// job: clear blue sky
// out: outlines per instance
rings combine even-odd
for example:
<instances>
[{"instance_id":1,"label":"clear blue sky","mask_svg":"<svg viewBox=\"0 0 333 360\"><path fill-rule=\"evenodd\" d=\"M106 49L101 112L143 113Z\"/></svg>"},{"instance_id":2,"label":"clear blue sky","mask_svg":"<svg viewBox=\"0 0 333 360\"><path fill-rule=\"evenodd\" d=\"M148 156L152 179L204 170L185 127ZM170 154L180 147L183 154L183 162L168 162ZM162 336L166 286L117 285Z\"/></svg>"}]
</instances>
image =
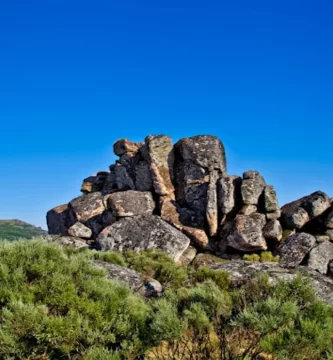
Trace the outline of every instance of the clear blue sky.
<instances>
[{"instance_id":1,"label":"clear blue sky","mask_svg":"<svg viewBox=\"0 0 333 360\"><path fill-rule=\"evenodd\" d=\"M78 196L82 179L114 162L112 143L123 136L137 141L149 134L169 134L175 139L200 134L213 134L219 136L226 146L229 174L241 174L244 170L255 169L261 172L269 183L275 185L281 205L319 189L333 196L333 5L332 0L226 1L167 0L139 1L77 1L73 0L11 1L0 0L0 218L18 218L44 227L46 210Z\"/></svg>"}]
</instances>

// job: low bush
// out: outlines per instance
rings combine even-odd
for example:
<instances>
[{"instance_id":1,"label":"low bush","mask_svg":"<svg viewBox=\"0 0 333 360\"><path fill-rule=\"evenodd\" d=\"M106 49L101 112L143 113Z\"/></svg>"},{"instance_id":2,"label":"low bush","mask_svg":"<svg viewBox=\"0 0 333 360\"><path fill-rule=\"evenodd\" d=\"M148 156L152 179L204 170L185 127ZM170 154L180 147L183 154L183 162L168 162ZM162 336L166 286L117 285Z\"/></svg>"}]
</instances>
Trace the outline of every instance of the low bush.
<instances>
[{"instance_id":1,"label":"low bush","mask_svg":"<svg viewBox=\"0 0 333 360\"><path fill-rule=\"evenodd\" d=\"M273 286L264 274L257 277L240 289L229 289L229 274L203 267L196 270L190 267L179 267L163 253L157 251L119 253L78 250L38 241L0 244L0 359L58 360L65 359L103 360L144 359L194 359L246 360L263 358L301 360L333 360L333 307L317 300L308 282L298 278L289 282L281 281ZM104 270L92 266L92 258L130 267L147 275L155 277L165 285L165 292L162 298L147 300L134 296L126 286L106 279Z\"/></svg>"}]
</instances>

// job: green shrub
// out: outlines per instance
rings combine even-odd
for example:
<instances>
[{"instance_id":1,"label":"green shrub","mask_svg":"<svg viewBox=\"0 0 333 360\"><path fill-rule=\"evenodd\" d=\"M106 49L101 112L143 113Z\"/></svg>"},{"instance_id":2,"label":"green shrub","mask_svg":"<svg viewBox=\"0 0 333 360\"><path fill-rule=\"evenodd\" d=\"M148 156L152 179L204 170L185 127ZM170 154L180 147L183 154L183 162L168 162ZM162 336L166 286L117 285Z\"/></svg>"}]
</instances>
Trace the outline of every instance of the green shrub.
<instances>
[{"instance_id":1,"label":"green shrub","mask_svg":"<svg viewBox=\"0 0 333 360\"><path fill-rule=\"evenodd\" d=\"M260 261L260 256L257 254L246 254L243 256L243 260L249 261L253 261L256 262Z\"/></svg>"},{"instance_id":2,"label":"green shrub","mask_svg":"<svg viewBox=\"0 0 333 360\"><path fill-rule=\"evenodd\" d=\"M261 252L259 256L259 254L247 254L243 255L243 260L250 261L259 262L279 262L279 256L273 256L271 252L267 251L265 252Z\"/></svg>"}]
</instances>

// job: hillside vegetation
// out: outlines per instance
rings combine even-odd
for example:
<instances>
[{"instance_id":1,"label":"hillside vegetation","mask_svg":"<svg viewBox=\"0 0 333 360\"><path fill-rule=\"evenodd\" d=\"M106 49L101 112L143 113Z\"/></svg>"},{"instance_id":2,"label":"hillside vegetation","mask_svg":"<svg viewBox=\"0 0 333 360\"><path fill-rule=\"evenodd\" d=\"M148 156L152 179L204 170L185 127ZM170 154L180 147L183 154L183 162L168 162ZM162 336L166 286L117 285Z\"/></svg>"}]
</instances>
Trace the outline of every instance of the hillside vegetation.
<instances>
[{"instance_id":1,"label":"hillside vegetation","mask_svg":"<svg viewBox=\"0 0 333 360\"><path fill-rule=\"evenodd\" d=\"M78 250L34 240L0 244L0 359L27 359L31 360L66 359L112 360L129 359L281 359L310 360L333 359L332 335L333 331L333 307L317 301L308 283L303 283L300 279L271 286L263 274L244 287L235 291L229 288L229 275L221 271L214 271L204 267L194 268L177 266L164 253L148 251L137 254L131 252L121 253ZM93 267L92 259L102 260L131 268L141 272L143 277L152 276L162 283L164 290L163 297L146 299L133 295L125 285L106 279L105 270Z\"/></svg>"},{"instance_id":2,"label":"hillside vegetation","mask_svg":"<svg viewBox=\"0 0 333 360\"><path fill-rule=\"evenodd\" d=\"M6 240L10 241L20 239L30 239L46 235L47 233L46 231L40 228L24 222L20 220L0 220L0 240Z\"/></svg>"}]
</instances>

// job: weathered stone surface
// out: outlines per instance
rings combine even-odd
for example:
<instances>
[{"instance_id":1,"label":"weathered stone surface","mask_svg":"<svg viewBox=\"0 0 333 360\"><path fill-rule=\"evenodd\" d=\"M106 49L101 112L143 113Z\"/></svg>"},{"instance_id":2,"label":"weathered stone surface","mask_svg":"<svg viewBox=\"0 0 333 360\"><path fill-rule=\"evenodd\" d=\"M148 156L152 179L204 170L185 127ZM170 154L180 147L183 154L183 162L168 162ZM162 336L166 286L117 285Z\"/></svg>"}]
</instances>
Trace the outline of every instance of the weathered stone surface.
<instances>
[{"instance_id":1,"label":"weathered stone surface","mask_svg":"<svg viewBox=\"0 0 333 360\"><path fill-rule=\"evenodd\" d=\"M123 165L125 164L121 164L117 163L113 170L115 178L115 182L118 190L122 191L129 190L135 190L135 185L133 175L129 166Z\"/></svg>"},{"instance_id":2,"label":"weathered stone surface","mask_svg":"<svg viewBox=\"0 0 333 360\"><path fill-rule=\"evenodd\" d=\"M217 192L217 188L218 172L215 170L211 170L210 174L210 178L207 193L207 202L206 215L209 232L210 237L211 236L215 236L217 234L218 228L218 207Z\"/></svg>"},{"instance_id":3,"label":"weathered stone surface","mask_svg":"<svg viewBox=\"0 0 333 360\"><path fill-rule=\"evenodd\" d=\"M93 237L96 237L101 230L105 227L113 223L115 219L110 212L108 212L106 205L107 197L98 192L86 194L76 198L72 200L69 204L70 217L73 224L79 221L92 230L93 234Z\"/></svg>"},{"instance_id":4,"label":"weathered stone surface","mask_svg":"<svg viewBox=\"0 0 333 360\"><path fill-rule=\"evenodd\" d=\"M46 217L47 221L48 231L49 234L60 235L67 235L68 233L68 229L73 223L70 218L69 213L68 206L69 205L65 204L56 207L48 211Z\"/></svg>"},{"instance_id":5,"label":"weathered stone surface","mask_svg":"<svg viewBox=\"0 0 333 360\"><path fill-rule=\"evenodd\" d=\"M188 138L184 138L179 141L175 146L183 161L189 161L194 164L198 165L200 167L208 169L215 169L220 171L222 175L226 175L226 163L224 147L220 140L217 137L208 135L201 135Z\"/></svg>"},{"instance_id":6,"label":"weathered stone surface","mask_svg":"<svg viewBox=\"0 0 333 360\"><path fill-rule=\"evenodd\" d=\"M249 251L266 250L267 246L264 236L263 238L262 230L266 222L264 214L254 214L249 216L241 215L237 215L235 219L232 222L231 221L226 234L222 231L222 241L225 241L225 237L226 238L228 246L240 251Z\"/></svg>"},{"instance_id":7,"label":"weathered stone surface","mask_svg":"<svg viewBox=\"0 0 333 360\"><path fill-rule=\"evenodd\" d=\"M309 254L308 266L313 269L318 271L323 274L326 274L328 270L328 266L329 262L333 259L333 245L330 241L326 241L321 243L317 246L312 249Z\"/></svg>"},{"instance_id":8,"label":"weathered stone surface","mask_svg":"<svg viewBox=\"0 0 333 360\"><path fill-rule=\"evenodd\" d=\"M278 211L267 213L266 212L266 217L267 221L279 219L281 216L281 210L276 210Z\"/></svg>"},{"instance_id":9,"label":"weathered stone surface","mask_svg":"<svg viewBox=\"0 0 333 360\"><path fill-rule=\"evenodd\" d=\"M85 193L83 194L94 192L102 191L104 186L104 184L109 174L109 172L105 171L101 171L96 174L96 175L88 177L89 178L84 179L81 188L81 192Z\"/></svg>"},{"instance_id":10,"label":"weathered stone surface","mask_svg":"<svg viewBox=\"0 0 333 360\"><path fill-rule=\"evenodd\" d=\"M240 191L242 180L242 178L238 176L225 176L218 180L218 201L219 207L223 216L227 215L238 207L241 201L240 196Z\"/></svg>"},{"instance_id":11,"label":"weathered stone surface","mask_svg":"<svg viewBox=\"0 0 333 360\"><path fill-rule=\"evenodd\" d=\"M324 192L318 191L311 194L293 202L289 203L285 205L281 208L282 214L281 218L282 224L284 228L293 229L300 229L311 220L325 212L330 206L330 202L328 197Z\"/></svg>"},{"instance_id":12,"label":"weathered stone surface","mask_svg":"<svg viewBox=\"0 0 333 360\"><path fill-rule=\"evenodd\" d=\"M71 246L80 249L82 248L86 248L90 247L89 243L82 239L82 238L67 236L54 236L50 235L52 236L46 236L43 240L50 243L56 243L65 246Z\"/></svg>"},{"instance_id":13,"label":"weathered stone surface","mask_svg":"<svg viewBox=\"0 0 333 360\"><path fill-rule=\"evenodd\" d=\"M195 258L192 264L197 270L200 266L209 267L227 262L228 261L218 257L211 254L205 253L199 253Z\"/></svg>"},{"instance_id":14,"label":"weathered stone surface","mask_svg":"<svg viewBox=\"0 0 333 360\"><path fill-rule=\"evenodd\" d=\"M328 229L333 229L333 208L332 208L327 215L326 219L325 220L325 224Z\"/></svg>"},{"instance_id":15,"label":"weathered stone surface","mask_svg":"<svg viewBox=\"0 0 333 360\"><path fill-rule=\"evenodd\" d=\"M264 273L268 275L271 284L274 284L280 280L290 281L294 279L300 274L305 279L310 279L312 287L319 299L328 303L333 303L333 280L305 266L301 266L295 269L287 269L280 266L276 263L270 262L259 262L237 261L233 261L222 264L210 266L213 270L222 270L227 272L230 274L231 284L232 287L239 287L247 283L260 273Z\"/></svg>"},{"instance_id":16,"label":"weathered stone surface","mask_svg":"<svg viewBox=\"0 0 333 360\"><path fill-rule=\"evenodd\" d=\"M275 212L279 210L279 207L276 192L274 189L275 188L271 185L266 185L263 192L263 203L265 211L265 212L270 213Z\"/></svg>"},{"instance_id":17,"label":"weathered stone surface","mask_svg":"<svg viewBox=\"0 0 333 360\"><path fill-rule=\"evenodd\" d=\"M102 190L104 194L112 193L116 191L117 191L118 187L117 188L116 171L115 172L116 165L112 165L109 167L110 171L105 180L103 186L103 190Z\"/></svg>"},{"instance_id":18,"label":"weathered stone surface","mask_svg":"<svg viewBox=\"0 0 333 360\"><path fill-rule=\"evenodd\" d=\"M121 156L127 153L136 153L142 145L142 143L134 143L131 141L127 139L120 139L114 143L113 148L115 155L120 156Z\"/></svg>"},{"instance_id":19,"label":"weathered stone surface","mask_svg":"<svg viewBox=\"0 0 333 360\"><path fill-rule=\"evenodd\" d=\"M283 230L281 225L279 221L277 220L272 220L266 224L263 229L263 235L266 239L270 239L279 242L277 241L281 241L283 234Z\"/></svg>"},{"instance_id":20,"label":"weathered stone surface","mask_svg":"<svg viewBox=\"0 0 333 360\"><path fill-rule=\"evenodd\" d=\"M248 171L243 174L243 180L241 186L241 190L242 200L244 204L249 205L257 205L259 200L259 198L263 191L265 187L265 182L262 176L256 171Z\"/></svg>"},{"instance_id":21,"label":"weathered stone surface","mask_svg":"<svg viewBox=\"0 0 333 360\"><path fill-rule=\"evenodd\" d=\"M310 234L304 233L297 233L287 237L284 242L278 250L280 257L280 265L284 267L295 267L302 263L302 262L305 257L309 252L316 244L316 240L314 236Z\"/></svg>"},{"instance_id":22,"label":"weathered stone surface","mask_svg":"<svg viewBox=\"0 0 333 360\"><path fill-rule=\"evenodd\" d=\"M155 191L158 195L167 196L174 200L174 192L175 190L172 182L173 174L173 167L174 159L172 139L168 136L160 135L158 136L148 136L145 140L146 148L147 148L153 184Z\"/></svg>"},{"instance_id":23,"label":"weathered stone surface","mask_svg":"<svg viewBox=\"0 0 333 360\"><path fill-rule=\"evenodd\" d=\"M112 264L105 261L94 260L92 261L93 265L99 268L106 270L106 274L107 278L111 280L120 282L125 285L126 285L132 290L134 294L146 297L156 296L160 296L162 293L162 286L157 280L153 279L142 279L142 275L134 270L116 264ZM147 286L149 282L149 286Z\"/></svg>"},{"instance_id":24,"label":"weathered stone surface","mask_svg":"<svg viewBox=\"0 0 333 360\"><path fill-rule=\"evenodd\" d=\"M215 235L218 221L217 216L217 188L216 183L219 177L225 176L226 170L226 165L224 149L222 143L215 136L198 136L194 137L181 139L174 147L176 160L175 163L175 174L176 198L181 207L185 207L194 211L197 221L200 221L200 226L202 227L207 224L211 235Z\"/></svg>"},{"instance_id":25,"label":"weathered stone surface","mask_svg":"<svg viewBox=\"0 0 333 360\"><path fill-rule=\"evenodd\" d=\"M304 198L301 199L296 201L295 202L284 205L281 209L281 221L284 228L291 229L299 229L303 227L306 223L310 221L310 217L306 210L299 205L301 205Z\"/></svg>"},{"instance_id":26,"label":"weathered stone surface","mask_svg":"<svg viewBox=\"0 0 333 360\"><path fill-rule=\"evenodd\" d=\"M327 242L330 241L330 236L326 235L315 235L316 241L318 244L323 242Z\"/></svg>"},{"instance_id":27,"label":"weathered stone surface","mask_svg":"<svg viewBox=\"0 0 333 360\"><path fill-rule=\"evenodd\" d=\"M307 196L302 205L303 208L307 211L310 216L311 220L312 219L322 214L331 206L329 197L323 192L319 191L317 191L311 194L312 195Z\"/></svg>"},{"instance_id":28,"label":"weathered stone surface","mask_svg":"<svg viewBox=\"0 0 333 360\"><path fill-rule=\"evenodd\" d=\"M257 206L255 205L245 205L241 208L240 213L241 214L248 216L253 214L257 212Z\"/></svg>"},{"instance_id":29,"label":"weathered stone surface","mask_svg":"<svg viewBox=\"0 0 333 360\"><path fill-rule=\"evenodd\" d=\"M128 249L138 251L148 249L160 249L163 251L176 261L177 261L188 247L190 242L189 238L187 237L181 232L161 219L160 217L152 215L142 215L138 216L122 218L117 222L112 225L105 228L98 236L97 241L99 243L102 250L115 250L122 251Z\"/></svg>"},{"instance_id":30,"label":"weathered stone surface","mask_svg":"<svg viewBox=\"0 0 333 360\"><path fill-rule=\"evenodd\" d=\"M90 239L92 236L92 230L80 222L76 222L75 224L71 226L68 230L68 233L70 236L77 237L85 239Z\"/></svg>"},{"instance_id":31,"label":"weathered stone surface","mask_svg":"<svg viewBox=\"0 0 333 360\"><path fill-rule=\"evenodd\" d=\"M326 229L325 235L327 235L330 239L330 241L333 241L333 229L331 230L332 229L328 229L327 231Z\"/></svg>"},{"instance_id":32,"label":"weathered stone surface","mask_svg":"<svg viewBox=\"0 0 333 360\"><path fill-rule=\"evenodd\" d=\"M135 166L135 184L136 190L141 191L152 191L153 189L153 183L151 175L150 168L148 162L144 161L139 161Z\"/></svg>"},{"instance_id":33,"label":"weathered stone surface","mask_svg":"<svg viewBox=\"0 0 333 360\"><path fill-rule=\"evenodd\" d=\"M193 244L197 247L203 250L204 249L208 248L209 240L204 230L199 228L196 228L185 225L181 222L181 215L180 210L175 201L171 200L167 197L163 198L163 196L160 200L160 205L161 215L162 219L171 224L178 229L182 231L191 239Z\"/></svg>"},{"instance_id":34,"label":"weathered stone surface","mask_svg":"<svg viewBox=\"0 0 333 360\"><path fill-rule=\"evenodd\" d=\"M117 192L109 195L107 200L109 209L114 217L124 217L140 215L145 214L152 214L155 208L155 203L151 193L149 192L143 192L137 191L130 190L122 192Z\"/></svg>"},{"instance_id":35,"label":"weathered stone surface","mask_svg":"<svg viewBox=\"0 0 333 360\"><path fill-rule=\"evenodd\" d=\"M182 266L188 266L193 260L196 256L197 252L196 248L189 246L184 252L176 263Z\"/></svg>"}]
</instances>

